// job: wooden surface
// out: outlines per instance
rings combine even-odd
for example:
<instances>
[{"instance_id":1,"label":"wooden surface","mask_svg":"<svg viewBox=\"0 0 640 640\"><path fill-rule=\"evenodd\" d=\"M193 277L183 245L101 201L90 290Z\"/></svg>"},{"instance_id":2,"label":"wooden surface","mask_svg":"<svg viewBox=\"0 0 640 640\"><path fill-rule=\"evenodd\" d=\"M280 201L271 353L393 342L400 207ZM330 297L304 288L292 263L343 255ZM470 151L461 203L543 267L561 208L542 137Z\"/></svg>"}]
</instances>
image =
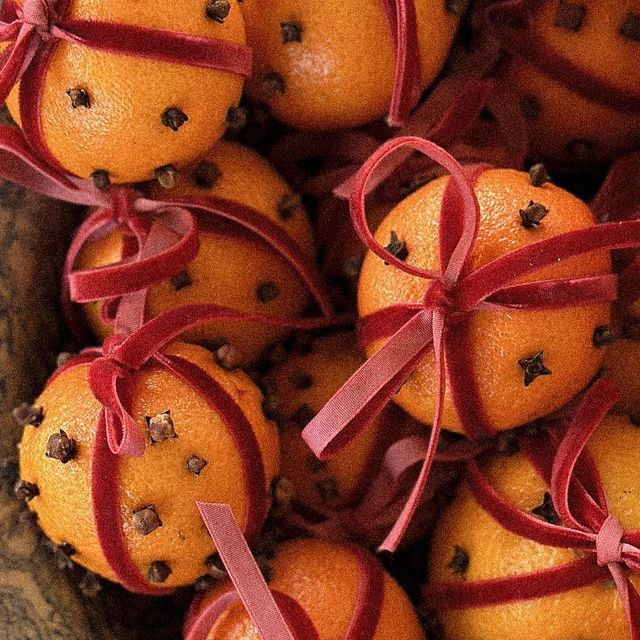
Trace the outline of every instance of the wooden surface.
<instances>
[{"instance_id":1,"label":"wooden surface","mask_svg":"<svg viewBox=\"0 0 640 640\"><path fill-rule=\"evenodd\" d=\"M54 367L57 354L67 346L58 306L60 269L65 249L78 215L71 208L26 192L9 183L0 181L0 459L15 458L21 430L11 416L12 408L37 396L47 376ZM162 601L130 595L109 584L92 600L81 593L77 586L84 573L80 568L60 570L50 549L45 547L36 527L23 523L20 517L25 508L13 497L11 481L5 481L0 487L0 640L149 640L177 640L180 636L183 611L191 594L183 592Z\"/></svg>"}]
</instances>

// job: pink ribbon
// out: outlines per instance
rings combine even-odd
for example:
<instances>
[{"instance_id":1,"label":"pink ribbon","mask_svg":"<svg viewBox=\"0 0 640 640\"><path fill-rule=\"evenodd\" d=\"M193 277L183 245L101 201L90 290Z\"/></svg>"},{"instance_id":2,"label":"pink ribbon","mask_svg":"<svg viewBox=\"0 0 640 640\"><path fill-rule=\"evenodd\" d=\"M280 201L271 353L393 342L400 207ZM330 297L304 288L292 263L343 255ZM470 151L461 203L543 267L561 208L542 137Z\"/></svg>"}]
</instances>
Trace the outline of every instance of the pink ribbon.
<instances>
[{"instance_id":1,"label":"pink ribbon","mask_svg":"<svg viewBox=\"0 0 640 640\"><path fill-rule=\"evenodd\" d=\"M223 504L197 503L202 517L228 572L236 591L233 596L228 590L208 601L195 603L188 615L185 627L185 640L205 640L216 621L235 599L240 599L257 628L263 640L319 640L319 635L305 610L293 599L281 592L270 589L256 563L229 507ZM369 640L374 637L379 624L383 606L385 575L379 563L367 553L355 545L345 545L358 560L360 578L353 614L345 635L345 640Z\"/></svg>"},{"instance_id":2,"label":"pink ribbon","mask_svg":"<svg viewBox=\"0 0 640 640\"><path fill-rule=\"evenodd\" d=\"M403 126L410 112L419 101L422 90L422 74L420 48L415 0L382 0L384 10L392 35L396 50L396 65L392 98L389 113L387 120L389 125L393 127Z\"/></svg>"},{"instance_id":3,"label":"pink ribbon","mask_svg":"<svg viewBox=\"0 0 640 640\"><path fill-rule=\"evenodd\" d=\"M434 144L418 138L399 138L388 141L365 163L358 174L350 203L353 222L358 234L369 250L400 271L428 281L421 303L399 304L362 319L361 334L365 344L382 337L388 338L387 343L363 365L332 398L303 431L303 437L317 457L325 459L341 450L382 410L432 348L436 359L437 399L433 428L419 479L399 519L382 546L386 550L395 550L414 513L427 480L441 428L441 417L446 381L444 362L446 352L449 385L453 401L466 433L475 438L489 434L468 358L468 324L470 315L477 309L520 309L553 308L615 301L617 294L617 279L614 275L514 284L520 278L558 261L599 249L634 247L640 245L640 221L613 223L571 232L536 242L498 258L468 274L466 266L474 244L479 222L479 208L472 185L485 167L462 168L446 151ZM402 261L377 243L367 225L365 209L366 184L378 167L393 151L407 147L418 150L448 170L452 177L445 190L440 220L440 271L428 271Z\"/></svg>"},{"instance_id":4,"label":"pink ribbon","mask_svg":"<svg viewBox=\"0 0 640 640\"><path fill-rule=\"evenodd\" d=\"M15 0L6 0L0 13L0 42L7 42L11 44L0 57L0 103L4 103L12 88L23 79L20 94L20 107L22 128L29 143L53 166L57 164L49 152L40 127L40 98L49 60L58 42L65 40L97 50L201 68L225 71L229 73L246 76L250 75L253 55L248 47L221 40L171 31L93 20L76 20L67 18L72 0L25 0L21 7Z\"/></svg>"},{"instance_id":5,"label":"pink ribbon","mask_svg":"<svg viewBox=\"0 0 640 640\"><path fill-rule=\"evenodd\" d=\"M585 394L563 436L558 440L559 424L550 424L546 434L539 436L521 436L520 448L550 488L551 497L561 524L552 524L519 510L497 493L474 460L467 463L468 485L478 503L503 527L513 533L546 546L577 549L588 556L579 560L532 573L496 579L452 584L429 584L423 590L424 605L435 610L490 606L552 595L605 580L608 573L616 584L630 627L632 640L640 638L640 597L624 571L625 567L635 571L640 570L640 531L625 532L619 520L610 513L607 497L595 465L585 450L586 444L619 397L618 389L607 379L599 379Z\"/></svg>"}]
</instances>

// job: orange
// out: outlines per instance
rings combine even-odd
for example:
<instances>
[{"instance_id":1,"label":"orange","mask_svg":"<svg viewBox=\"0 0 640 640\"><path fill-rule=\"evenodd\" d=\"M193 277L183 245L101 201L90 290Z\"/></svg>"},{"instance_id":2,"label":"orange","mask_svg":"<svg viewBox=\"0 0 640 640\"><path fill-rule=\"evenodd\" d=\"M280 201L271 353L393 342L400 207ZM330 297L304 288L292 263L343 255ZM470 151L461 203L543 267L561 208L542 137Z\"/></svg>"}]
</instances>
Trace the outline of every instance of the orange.
<instances>
[{"instance_id":1,"label":"orange","mask_svg":"<svg viewBox=\"0 0 640 640\"><path fill-rule=\"evenodd\" d=\"M640 341L626 338L618 338L606 354L603 364L603 371L607 378L611 379L619 388L621 395L620 399L616 405L616 410L633 415L634 420L640 419L640 379L637 369L640 358Z\"/></svg>"},{"instance_id":2,"label":"orange","mask_svg":"<svg viewBox=\"0 0 640 640\"><path fill-rule=\"evenodd\" d=\"M478 382L479 399L489 427L495 430L513 428L545 415L566 403L588 384L602 362L605 350L594 347L593 336L597 327L610 324L610 305L596 305L553 310L521 311L475 311L470 319L470 344L469 363ZM487 171L481 175L475 188L481 211L479 231L468 269L473 270L510 251L571 230L591 227L596 223L588 206L567 192L549 183L534 188L527 173L504 169ZM401 202L386 218L376 232L376 240L384 246L389 244L393 233L408 253L407 263L427 269L439 269L439 219L443 192L449 178L445 177L433 181ZM369 252L365 259L359 283L359 312L361 317L394 304L420 301L429 282L405 274ZM421 422L432 423L436 394L434 356L431 351L393 400ZM529 275L523 281L605 274L611 270L610 258L605 251L567 260ZM553 374L538 377L527 387L524 383L524 372L519 360L533 357L543 351L543 363ZM531 202L543 205L549 211L537 228L524 228L518 211L526 210ZM461 432L460 421L447 392L443 415L443 427L453 431ZM370 354L380 347L379 343L368 348Z\"/></svg>"},{"instance_id":3,"label":"orange","mask_svg":"<svg viewBox=\"0 0 640 640\"><path fill-rule=\"evenodd\" d=\"M202 156L224 134L228 109L237 106L245 79L229 73L97 51L85 46L59 41L43 82L41 117L43 136L50 153L70 173L87 178L97 171L106 171L113 183L153 180L155 170L168 165L183 166ZM73 19L98 20L167 30L225 40L235 44L245 44L244 22L236 0L232 0L229 15L221 24L206 17L207 3L203 0L187 0L164 7L152 0L139 0L135 2L111 2L99 0L72 0L69 17ZM176 131L163 124L164 113L176 108L189 118ZM67 91L82 90L88 95L90 109L79 105L75 110ZM19 84L7 99L11 115L19 122Z\"/></svg>"},{"instance_id":4,"label":"orange","mask_svg":"<svg viewBox=\"0 0 640 640\"><path fill-rule=\"evenodd\" d=\"M276 118L297 129L322 130L353 127L385 116L389 112L395 72L395 52L390 29L380 0L307 0L301 3L290 0L273 0L268 3L257 0L243 0L242 8L247 27L247 40L255 53L254 72L248 84L249 95L256 100L267 102ZM446 59L459 23L459 17L446 9L445 2L429 0L416 0L423 86L429 86L440 71Z\"/></svg>"},{"instance_id":5,"label":"orange","mask_svg":"<svg viewBox=\"0 0 640 640\"><path fill-rule=\"evenodd\" d=\"M357 557L350 546L315 540L294 540L283 543L278 549L272 564L273 576L269 584L270 588L285 594L297 601L306 612L318 632L320 640L344 640L353 614L359 585L362 578ZM424 640L424 635L417 617L406 595L392 578L385 574L384 581L384 592L381 615L375 633L370 640ZM252 640L259 637L242 604L237 602L231 605L216 622L206 640ZM213 589L205 598L203 604L210 602L223 592L229 590L230 585L225 583Z\"/></svg>"},{"instance_id":6,"label":"orange","mask_svg":"<svg viewBox=\"0 0 640 640\"><path fill-rule=\"evenodd\" d=\"M625 616L616 590L606 584L595 584L556 595L502 605L438 613L448 640L520 639L525 640L572 640L583 637L592 640L626 639L630 638ZM576 550L544 546L506 531L476 502L467 486L463 483L457 497L443 515L433 539L429 571L431 581L435 583L450 583L463 577L467 582L528 573L577 560ZM637 499L640 483L636 470L640 462L640 431L621 415L610 414L587 445L601 476L612 514L618 517L626 530L637 530L640 526L640 506ZM520 510L531 511L541 505L548 489L523 455L517 454L513 456L494 458L483 470L495 489ZM456 545L468 554L468 569L464 575L454 574L450 566ZM633 572L628 574L637 589L640 585L640 576Z\"/></svg>"},{"instance_id":7,"label":"orange","mask_svg":"<svg viewBox=\"0 0 640 640\"><path fill-rule=\"evenodd\" d=\"M220 221L213 231L200 231L200 251L187 270L187 280L175 279L158 284L149 290L146 315L150 318L182 305L209 302L248 312L291 318L298 316L310 300L304 285L289 265L263 243ZM190 168L180 176L174 189L167 191L159 188L154 194L157 198L212 195L236 201L252 207L285 229L309 256L313 251L312 232L305 212L289 187L264 159L255 152L236 143L220 142L203 162ZM236 352L235 360L239 365L255 361L265 347L285 334L285 330L252 323L229 321L203 325L186 333L184 338L216 348L223 344L231 344ZM115 232L87 246L79 258L78 268L82 270L113 263L119 260L122 254L122 235ZM86 305L87 320L96 335L103 339L112 330L101 321L99 304ZM200 176L199 185L203 174L209 187L196 187L195 176ZM278 211L287 200L294 203L283 215Z\"/></svg>"},{"instance_id":8,"label":"orange","mask_svg":"<svg viewBox=\"0 0 640 640\"><path fill-rule=\"evenodd\" d=\"M135 374L132 414L148 442L146 419L169 411L177 437L147 445L143 457L121 457L119 461L120 499L123 527L131 557L144 575L155 560L166 563L172 571L163 586L174 587L189 584L206 572L205 561L213 550L212 543L203 527L195 504L197 500L214 500L230 504L240 522L245 522L247 514L241 458L228 429L204 398L167 370L151 363ZM28 502L46 535L56 544L70 543L76 551L71 557L81 565L109 579L115 578L98 545L91 507L91 461L100 406L88 386L88 366L82 365L63 372L46 388L35 404L43 408L44 420L38 428L26 427L20 447L20 471L22 480L37 485L40 494ZM243 372L224 372L216 366L209 352L197 346L174 342L165 352L189 360L221 384L240 407L252 425L263 458L266 480L264 491L268 492L279 466L279 446L276 428L262 414L260 392ZM76 444L77 455L66 463L45 456L50 437L62 429ZM134 512L152 505L163 525L147 535L141 535L134 523ZM193 456L208 463L197 475L185 466Z\"/></svg>"},{"instance_id":9,"label":"orange","mask_svg":"<svg viewBox=\"0 0 640 640\"><path fill-rule=\"evenodd\" d=\"M330 460L320 463L301 437L301 431L309 421L360 366L364 359L357 347L356 337L350 333L341 333L319 339L310 345L308 351L292 355L268 376L266 388L280 400L278 408L282 415L284 428L281 434L282 460L281 474L293 484L296 499L306 506L322 509L335 509L346 506L358 498L371 471L379 466L385 442L389 444L408 431L410 421L398 411L387 410L358 435L344 450Z\"/></svg>"},{"instance_id":10,"label":"orange","mask_svg":"<svg viewBox=\"0 0 640 640\"><path fill-rule=\"evenodd\" d=\"M575 165L590 165L604 162L638 146L640 142L640 114L604 106L581 96L560 82L553 80L544 73L544 64L539 68L516 57L506 70L505 83L521 96L523 111L528 116L532 151L541 157ZM540 12L533 21L531 38L540 38L554 53L559 54L598 79L609 81L622 90L640 93L640 74L637 67L637 61L640 54L640 32L636 23L635 37L621 35L624 24L630 25L640 20L640 13L636 0L580 0L582 2L546 0L542 5Z\"/></svg>"}]
</instances>

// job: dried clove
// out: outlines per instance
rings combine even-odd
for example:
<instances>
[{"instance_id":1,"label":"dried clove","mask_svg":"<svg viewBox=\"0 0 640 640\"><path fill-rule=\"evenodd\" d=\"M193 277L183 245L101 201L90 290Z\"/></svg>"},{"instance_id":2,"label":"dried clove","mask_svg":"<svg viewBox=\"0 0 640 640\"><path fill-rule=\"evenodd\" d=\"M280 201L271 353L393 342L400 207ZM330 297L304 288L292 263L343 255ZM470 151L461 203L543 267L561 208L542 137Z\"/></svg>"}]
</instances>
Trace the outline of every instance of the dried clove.
<instances>
[{"instance_id":1,"label":"dried clove","mask_svg":"<svg viewBox=\"0 0 640 640\"><path fill-rule=\"evenodd\" d=\"M66 92L70 99L73 110L81 107L89 109L91 108L91 103L89 95L84 89L73 88L66 91Z\"/></svg>"},{"instance_id":2,"label":"dried clove","mask_svg":"<svg viewBox=\"0 0 640 640\"><path fill-rule=\"evenodd\" d=\"M178 176L178 172L175 166L169 164L155 169L154 174L157 181L163 189L173 189L176 184Z\"/></svg>"},{"instance_id":3,"label":"dried clove","mask_svg":"<svg viewBox=\"0 0 640 640\"><path fill-rule=\"evenodd\" d=\"M576 33L582 29L587 12L587 6L581 3L570 2L566 0L560 0L556 13L554 22L554 26Z\"/></svg>"},{"instance_id":4,"label":"dried clove","mask_svg":"<svg viewBox=\"0 0 640 640\"><path fill-rule=\"evenodd\" d=\"M605 325L601 325L596 328L593 334L593 343L596 348L603 348L611 345L615 342L616 338L614 331L609 326Z\"/></svg>"},{"instance_id":5,"label":"dried clove","mask_svg":"<svg viewBox=\"0 0 640 640\"><path fill-rule=\"evenodd\" d=\"M451 569L454 574L465 575L469 569L470 559L468 552L457 544L454 548L454 554L452 559L447 566Z\"/></svg>"},{"instance_id":6,"label":"dried clove","mask_svg":"<svg viewBox=\"0 0 640 640\"><path fill-rule=\"evenodd\" d=\"M272 301L278 298L280 294L280 291L276 283L272 281L265 281L267 282L260 283L256 289L256 296L260 303L267 303Z\"/></svg>"},{"instance_id":7,"label":"dried clove","mask_svg":"<svg viewBox=\"0 0 640 640\"><path fill-rule=\"evenodd\" d=\"M295 213L302 205L300 198L296 193L288 193L283 196L278 203L277 210L281 219L286 220L292 218Z\"/></svg>"},{"instance_id":8,"label":"dried clove","mask_svg":"<svg viewBox=\"0 0 640 640\"><path fill-rule=\"evenodd\" d=\"M39 427L42 423L44 419L44 412L43 407L33 405L26 403L22 403L12 411L12 416L17 423L21 426L25 426L30 425L30 426Z\"/></svg>"},{"instance_id":9,"label":"dried clove","mask_svg":"<svg viewBox=\"0 0 640 640\"><path fill-rule=\"evenodd\" d=\"M60 431L51 435L46 446L46 457L58 460L62 463L65 464L74 459L77 453L77 445L75 440L68 437L67 433L63 430Z\"/></svg>"},{"instance_id":10,"label":"dried clove","mask_svg":"<svg viewBox=\"0 0 640 640\"><path fill-rule=\"evenodd\" d=\"M284 95L286 89L283 77L279 73L272 71L265 74L262 79L261 88L263 96L267 99L275 98L278 95Z\"/></svg>"},{"instance_id":11,"label":"dried clove","mask_svg":"<svg viewBox=\"0 0 640 640\"><path fill-rule=\"evenodd\" d=\"M177 108L172 107L167 109L162 115L161 119L162 125L176 132L190 119L184 112Z\"/></svg>"},{"instance_id":12,"label":"dried clove","mask_svg":"<svg viewBox=\"0 0 640 640\"><path fill-rule=\"evenodd\" d=\"M232 344L224 344L217 349L214 356L217 364L226 371L232 371L236 369L240 366L240 355L237 349Z\"/></svg>"},{"instance_id":13,"label":"dried clove","mask_svg":"<svg viewBox=\"0 0 640 640\"><path fill-rule=\"evenodd\" d=\"M545 366L543 361L544 355L544 351L539 351L532 357L520 359L518 363L524 372L524 386L527 387L536 379L541 376L547 376L552 374L552 371Z\"/></svg>"},{"instance_id":14,"label":"dried clove","mask_svg":"<svg viewBox=\"0 0 640 640\"><path fill-rule=\"evenodd\" d=\"M186 464L187 470L196 476L200 476L200 475L209 462L195 455L192 455L188 460Z\"/></svg>"},{"instance_id":15,"label":"dried clove","mask_svg":"<svg viewBox=\"0 0 640 640\"><path fill-rule=\"evenodd\" d=\"M388 252L399 260L404 261L407 259L409 254L406 243L402 240L399 237L395 231L390 231L390 241L385 248ZM386 261L385 264L389 264Z\"/></svg>"},{"instance_id":16,"label":"dried clove","mask_svg":"<svg viewBox=\"0 0 640 640\"><path fill-rule=\"evenodd\" d=\"M532 229L537 228L549 212L549 209L540 203L530 201L525 209L520 209L519 212L522 226L528 229Z\"/></svg>"},{"instance_id":17,"label":"dried clove","mask_svg":"<svg viewBox=\"0 0 640 640\"><path fill-rule=\"evenodd\" d=\"M133 524L136 530L141 534L145 536L150 534L162 526L162 522L154 505L150 505L133 512Z\"/></svg>"},{"instance_id":18,"label":"dried clove","mask_svg":"<svg viewBox=\"0 0 640 640\"><path fill-rule=\"evenodd\" d=\"M104 191L108 189L111 185L111 180L108 171L101 169L93 171L90 176L92 180L95 187L99 190Z\"/></svg>"},{"instance_id":19,"label":"dried clove","mask_svg":"<svg viewBox=\"0 0 640 640\"><path fill-rule=\"evenodd\" d=\"M147 577L151 582L158 583L162 583L166 581L170 575L171 575L172 571L168 564L162 561L154 561L150 566L147 572Z\"/></svg>"},{"instance_id":20,"label":"dried clove","mask_svg":"<svg viewBox=\"0 0 640 640\"><path fill-rule=\"evenodd\" d=\"M217 165L209 161L201 161L198 165L193 176L195 186L201 189L211 189L222 176L222 172Z\"/></svg>"},{"instance_id":21,"label":"dried clove","mask_svg":"<svg viewBox=\"0 0 640 640\"><path fill-rule=\"evenodd\" d=\"M544 495L543 502L537 507L531 510L532 514L541 518L551 524L559 524L559 518L554 506L550 493L546 492Z\"/></svg>"},{"instance_id":22,"label":"dried clove","mask_svg":"<svg viewBox=\"0 0 640 640\"><path fill-rule=\"evenodd\" d=\"M626 38L636 42L640 42L640 14L627 13L620 27L619 34Z\"/></svg>"},{"instance_id":23,"label":"dried clove","mask_svg":"<svg viewBox=\"0 0 640 640\"><path fill-rule=\"evenodd\" d=\"M222 24L229 14L231 7L228 0L208 0L205 12L206 18Z\"/></svg>"},{"instance_id":24,"label":"dried clove","mask_svg":"<svg viewBox=\"0 0 640 640\"><path fill-rule=\"evenodd\" d=\"M149 416L145 417L149 438L151 444L157 444L177 437L175 430L175 426L170 414L169 410L164 412L153 417Z\"/></svg>"},{"instance_id":25,"label":"dried clove","mask_svg":"<svg viewBox=\"0 0 640 640\"><path fill-rule=\"evenodd\" d=\"M299 22L293 21L287 21L280 24L282 39L284 44L295 42L301 42L302 27Z\"/></svg>"},{"instance_id":26,"label":"dried clove","mask_svg":"<svg viewBox=\"0 0 640 640\"><path fill-rule=\"evenodd\" d=\"M187 271L182 271L171 277L171 283L176 291L180 291L185 288L191 286L193 283L191 277Z\"/></svg>"}]
</instances>

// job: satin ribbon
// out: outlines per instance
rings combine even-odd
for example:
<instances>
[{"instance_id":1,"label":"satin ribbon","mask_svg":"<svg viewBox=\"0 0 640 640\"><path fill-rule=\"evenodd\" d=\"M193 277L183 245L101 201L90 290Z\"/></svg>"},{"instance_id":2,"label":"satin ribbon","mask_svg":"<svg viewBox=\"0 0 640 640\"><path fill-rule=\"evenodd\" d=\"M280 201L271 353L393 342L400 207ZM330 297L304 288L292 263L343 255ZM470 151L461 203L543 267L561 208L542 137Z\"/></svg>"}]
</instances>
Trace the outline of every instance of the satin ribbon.
<instances>
[{"instance_id":1,"label":"satin ribbon","mask_svg":"<svg viewBox=\"0 0 640 640\"><path fill-rule=\"evenodd\" d=\"M640 113L640 94L621 87L605 78L597 76L555 50L536 33L532 25L545 0L486 0L479 3L475 20L480 27L484 26L495 39L510 53L523 59L548 77L587 99L612 109Z\"/></svg>"},{"instance_id":2,"label":"satin ribbon","mask_svg":"<svg viewBox=\"0 0 640 640\"><path fill-rule=\"evenodd\" d=\"M367 484L365 493L354 505L336 510L311 508L295 502L283 517L283 526L299 535L304 535L338 542L352 541L369 546L377 546L398 518L406 502L411 487L417 477L428 449L428 439L417 436L408 436L392 444L387 450L379 467L375 469L371 482ZM412 523L412 533L422 535L434 521L440 505L439 499L459 476L463 468L462 462L478 455L489 447L490 443L460 441L438 452L435 457L436 463L432 469L428 489L422 494L416 516Z\"/></svg>"},{"instance_id":3,"label":"satin ribbon","mask_svg":"<svg viewBox=\"0 0 640 640\"><path fill-rule=\"evenodd\" d=\"M67 41L100 51L207 69L225 71L232 74L249 77L252 64L252 53L248 47L222 40L172 31L94 20L76 20L68 17L72 0L25 0L20 7L15 0L6 0L0 14L0 42L8 42L9 46L0 57L0 103L4 103L12 88L21 80L20 103L21 126L28 141L50 165L57 166L47 147L41 128L41 93L51 57L59 41Z\"/></svg>"},{"instance_id":4,"label":"satin ribbon","mask_svg":"<svg viewBox=\"0 0 640 640\"><path fill-rule=\"evenodd\" d=\"M422 68L415 0L382 0L384 12L391 31L396 51L396 63L393 92L387 122L392 127L398 127L404 124L413 108L418 104L422 91Z\"/></svg>"},{"instance_id":5,"label":"satin ribbon","mask_svg":"<svg viewBox=\"0 0 640 640\"><path fill-rule=\"evenodd\" d=\"M62 307L68 323L76 335L84 337L86 333L82 316L72 302L81 303L103 301L103 318L114 325L115 333L125 335L140 327L144 320L148 289L184 271L196 256L199 248L199 233L214 230L220 218L233 223L239 231L257 239L286 262L306 286L325 318L333 316L332 308L320 276L311 259L283 229L258 211L237 202L215 197L192 197L149 199L138 191L125 187L112 187L107 193L96 189L91 182L70 176L49 165L29 147L22 133L13 127L0 126L0 175L23 187L50 197L95 208L76 231L65 260L62 283ZM122 261L114 264L83 271L76 270L79 255L87 244L117 229L124 233Z\"/></svg>"},{"instance_id":6,"label":"satin ribbon","mask_svg":"<svg viewBox=\"0 0 640 640\"><path fill-rule=\"evenodd\" d=\"M220 617L235 600L240 599L259 632L262 640L318 640L319 635L310 619L301 605L283 593L269 588L228 506L223 504L198 503L198 507L237 593L225 591L208 602L196 602L188 614L185 626L185 640L204 640ZM345 635L345 640L369 640L374 637L381 617L384 594L385 575L378 562L367 553L355 545L343 545L357 558L360 577L353 614Z\"/></svg>"},{"instance_id":7,"label":"satin ribbon","mask_svg":"<svg viewBox=\"0 0 640 640\"><path fill-rule=\"evenodd\" d=\"M558 438L558 425L551 425L545 436L522 436L520 448L550 489L551 499L562 524L551 524L518 509L495 491L475 461L467 462L467 483L476 500L503 528L524 538L546 546L575 549L587 556L578 560L531 573L497 579L450 584L429 584L423 590L423 602L429 609L440 610L490 606L553 595L612 578L618 590L629 624L632 640L640 638L640 596L624 570L640 571L640 531L625 532L619 520L610 513L608 501L600 476L584 447L618 398L618 389L606 379L599 379L585 394L563 436Z\"/></svg>"},{"instance_id":8,"label":"satin ribbon","mask_svg":"<svg viewBox=\"0 0 640 640\"><path fill-rule=\"evenodd\" d=\"M447 379L444 369L445 353L448 369L448 384L455 407L467 435L476 438L489 434L469 360L468 333L471 314L478 309L528 310L613 302L617 296L617 277L612 274L582 278L516 283L522 277L563 260L595 250L636 247L640 245L640 221L610 223L570 232L530 244L500 257L473 271L468 271L468 260L474 245L479 223L479 207L472 186L485 167L462 168L446 151L432 143L418 138L399 138L387 142L365 163L358 174L350 205L356 231L369 250L400 271L426 280L426 288L422 302L399 304L361 319L361 334L364 343L383 337L389 340L340 389L303 431L303 437L318 458L325 459L340 451L378 415L429 352L433 350L436 363L437 399L433 427L421 474L403 512L381 548L389 551L396 548L414 513L427 480L441 428L441 416ZM443 198L440 220L440 271L427 271L400 260L376 242L366 223L365 198L367 182L378 166L394 151L407 147L415 149L446 168L452 174Z\"/></svg>"}]
</instances>

